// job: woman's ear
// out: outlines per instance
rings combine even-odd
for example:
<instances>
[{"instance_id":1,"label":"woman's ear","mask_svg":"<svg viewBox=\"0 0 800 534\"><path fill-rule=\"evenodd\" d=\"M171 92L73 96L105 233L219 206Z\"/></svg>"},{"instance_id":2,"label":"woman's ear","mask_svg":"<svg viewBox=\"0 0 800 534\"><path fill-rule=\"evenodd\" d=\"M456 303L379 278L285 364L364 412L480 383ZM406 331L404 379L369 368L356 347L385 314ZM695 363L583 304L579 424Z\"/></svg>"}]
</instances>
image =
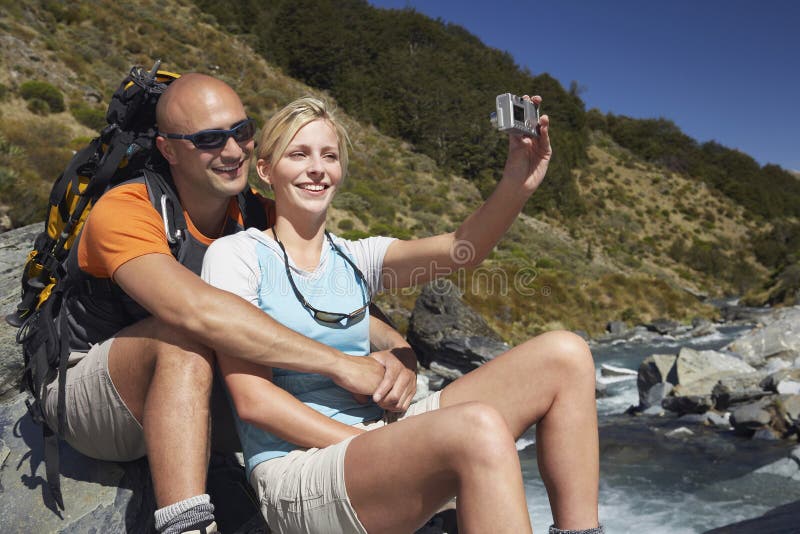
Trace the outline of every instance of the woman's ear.
<instances>
[{"instance_id":1,"label":"woman's ear","mask_svg":"<svg viewBox=\"0 0 800 534\"><path fill-rule=\"evenodd\" d=\"M267 185L271 185L270 180L270 166L268 162L263 158L258 158L256 165L256 169L257 173L261 180L267 184Z\"/></svg>"}]
</instances>

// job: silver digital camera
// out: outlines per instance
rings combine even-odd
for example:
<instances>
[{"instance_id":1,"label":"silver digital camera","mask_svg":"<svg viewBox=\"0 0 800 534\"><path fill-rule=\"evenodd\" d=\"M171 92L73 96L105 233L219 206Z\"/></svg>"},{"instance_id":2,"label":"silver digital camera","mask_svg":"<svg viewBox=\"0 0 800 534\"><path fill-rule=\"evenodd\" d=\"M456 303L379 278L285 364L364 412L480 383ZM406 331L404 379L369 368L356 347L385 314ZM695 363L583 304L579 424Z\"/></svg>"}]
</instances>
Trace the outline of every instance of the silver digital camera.
<instances>
[{"instance_id":1,"label":"silver digital camera","mask_svg":"<svg viewBox=\"0 0 800 534\"><path fill-rule=\"evenodd\" d=\"M510 93L506 93L496 96L496 112L490 114L490 119L492 123L499 131L509 133L538 137L538 133L537 128L539 120L539 111L532 101L523 99Z\"/></svg>"}]
</instances>

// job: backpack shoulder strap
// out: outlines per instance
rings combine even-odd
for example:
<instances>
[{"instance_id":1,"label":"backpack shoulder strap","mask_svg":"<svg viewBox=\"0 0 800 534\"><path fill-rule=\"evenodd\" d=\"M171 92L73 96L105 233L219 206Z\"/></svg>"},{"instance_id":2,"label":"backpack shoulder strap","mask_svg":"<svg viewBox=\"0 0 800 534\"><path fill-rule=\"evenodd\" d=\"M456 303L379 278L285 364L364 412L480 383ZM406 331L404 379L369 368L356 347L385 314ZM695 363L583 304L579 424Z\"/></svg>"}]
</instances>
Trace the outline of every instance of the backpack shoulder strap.
<instances>
[{"instance_id":1,"label":"backpack shoulder strap","mask_svg":"<svg viewBox=\"0 0 800 534\"><path fill-rule=\"evenodd\" d=\"M251 188L248 185L237 197L239 208L243 218L244 228L254 227L264 231L268 225L268 220L264 205L258 198Z\"/></svg>"},{"instance_id":2,"label":"backpack shoulder strap","mask_svg":"<svg viewBox=\"0 0 800 534\"><path fill-rule=\"evenodd\" d=\"M177 252L187 236L187 225L179 199L171 180L167 175L152 169L143 169L143 176L150 200L154 208L161 216L170 249L174 256L178 256Z\"/></svg>"}]
</instances>

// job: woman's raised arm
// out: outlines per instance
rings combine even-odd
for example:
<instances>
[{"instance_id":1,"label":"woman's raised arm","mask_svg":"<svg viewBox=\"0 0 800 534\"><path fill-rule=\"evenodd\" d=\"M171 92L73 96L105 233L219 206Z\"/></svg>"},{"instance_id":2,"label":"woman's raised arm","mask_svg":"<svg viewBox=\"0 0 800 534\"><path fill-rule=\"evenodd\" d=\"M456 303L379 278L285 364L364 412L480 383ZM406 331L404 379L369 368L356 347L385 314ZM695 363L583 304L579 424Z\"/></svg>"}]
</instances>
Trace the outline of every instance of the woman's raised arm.
<instances>
[{"instance_id":1,"label":"woman's raised arm","mask_svg":"<svg viewBox=\"0 0 800 534\"><path fill-rule=\"evenodd\" d=\"M539 121L539 136L535 138L509 134L509 150L502 178L489 198L453 232L415 240L395 240L388 249L383 263L382 276L383 286L388 289L423 284L432 279L450 274L455 268L476 266L485 259L516 218L527 200L538 187L544 178L552 153L549 136L549 117L543 114ZM534 96L532 100L538 105L542 97Z\"/></svg>"}]
</instances>

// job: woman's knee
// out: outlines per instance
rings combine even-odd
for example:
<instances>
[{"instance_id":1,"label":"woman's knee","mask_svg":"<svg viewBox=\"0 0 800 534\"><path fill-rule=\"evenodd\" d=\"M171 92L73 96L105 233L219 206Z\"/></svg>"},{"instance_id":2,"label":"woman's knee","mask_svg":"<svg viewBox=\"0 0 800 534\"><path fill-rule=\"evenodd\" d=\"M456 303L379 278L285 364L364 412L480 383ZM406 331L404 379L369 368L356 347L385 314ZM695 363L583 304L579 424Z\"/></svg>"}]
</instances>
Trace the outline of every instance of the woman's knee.
<instances>
[{"instance_id":1,"label":"woman's knee","mask_svg":"<svg viewBox=\"0 0 800 534\"><path fill-rule=\"evenodd\" d=\"M491 462L504 461L510 452L516 452L514 437L501 413L490 405L480 402L469 402L452 407L455 412L451 414L452 426L455 430L451 436L453 438L458 460L465 460L472 463L477 462Z\"/></svg>"},{"instance_id":2,"label":"woman's knee","mask_svg":"<svg viewBox=\"0 0 800 534\"><path fill-rule=\"evenodd\" d=\"M561 371L576 377L583 376L594 378L595 374L594 360L590 348L584 339L570 331L560 330L546 333L528 342L528 343L545 342L547 348L545 352L549 361Z\"/></svg>"}]
</instances>

